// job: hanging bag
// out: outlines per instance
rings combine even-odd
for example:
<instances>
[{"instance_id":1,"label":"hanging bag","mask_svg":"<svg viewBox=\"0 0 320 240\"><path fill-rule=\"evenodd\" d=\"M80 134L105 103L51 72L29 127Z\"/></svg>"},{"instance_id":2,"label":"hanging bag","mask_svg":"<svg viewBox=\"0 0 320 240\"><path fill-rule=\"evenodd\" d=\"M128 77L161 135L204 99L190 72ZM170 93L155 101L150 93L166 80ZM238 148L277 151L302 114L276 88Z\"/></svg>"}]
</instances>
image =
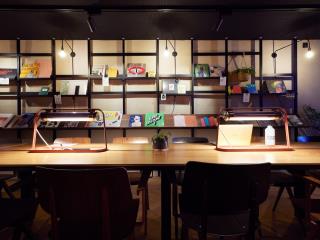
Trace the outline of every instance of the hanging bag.
<instances>
[{"instance_id":1,"label":"hanging bag","mask_svg":"<svg viewBox=\"0 0 320 240\"><path fill-rule=\"evenodd\" d=\"M246 63L244 55L245 54L241 55L241 68L239 68L234 56L231 56L231 58L228 64L230 64L232 61L236 69L236 70L229 72L228 76L229 84L232 85L236 85L241 83L242 82L250 81L251 79L251 73L247 72L241 71L241 69L248 69Z\"/></svg>"}]
</instances>

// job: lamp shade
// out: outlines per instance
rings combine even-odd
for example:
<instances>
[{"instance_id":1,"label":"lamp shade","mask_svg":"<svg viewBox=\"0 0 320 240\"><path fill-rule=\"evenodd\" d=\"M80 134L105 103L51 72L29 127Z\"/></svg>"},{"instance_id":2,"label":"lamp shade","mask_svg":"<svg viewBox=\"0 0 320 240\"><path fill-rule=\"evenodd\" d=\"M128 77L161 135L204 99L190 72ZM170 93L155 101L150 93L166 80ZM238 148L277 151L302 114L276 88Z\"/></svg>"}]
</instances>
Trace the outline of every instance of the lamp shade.
<instances>
[{"instance_id":1,"label":"lamp shade","mask_svg":"<svg viewBox=\"0 0 320 240\"><path fill-rule=\"evenodd\" d=\"M97 112L41 112L39 118L43 121L86 121L96 121L97 117Z\"/></svg>"}]
</instances>

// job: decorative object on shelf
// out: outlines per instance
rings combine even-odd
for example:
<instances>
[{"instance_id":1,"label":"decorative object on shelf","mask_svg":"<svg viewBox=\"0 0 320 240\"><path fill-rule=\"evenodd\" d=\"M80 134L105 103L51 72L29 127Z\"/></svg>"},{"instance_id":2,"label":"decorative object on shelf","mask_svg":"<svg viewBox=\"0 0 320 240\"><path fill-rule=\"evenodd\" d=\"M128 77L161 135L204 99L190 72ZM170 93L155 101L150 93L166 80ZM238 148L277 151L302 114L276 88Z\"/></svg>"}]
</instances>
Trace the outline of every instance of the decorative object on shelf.
<instances>
[{"instance_id":1,"label":"decorative object on shelf","mask_svg":"<svg viewBox=\"0 0 320 240\"><path fill-rule=\"evenodd\" d=\"M14 117L15 116L14 114L6 113L1 113L0 116L0 128L5 128L10 122Z\"/></svg>"},{"instance_id":2,"label":"decorative object on shelf","mask_svg":"<svg viewBox=\"0 0 320 240\"><path fill-rule=\"evenodd\" d=\"M240 86L239 85L235 85L231 87L231 93L236 94L241 94L242 92L242 90Z\"/></svg>"},{"instance_id":3,"label":"decorative object on shelf","mask_svg":"<svg viewBox=\"0 0 320 240\"><path fill-rule=\"evenodd\" d=\"M283 80L266 80L266 85L269 93L286 93L286 87Z\"/></svg>"},{"instance_id":4,"label":"decorative object on shelf","mask_svg":"<svg viewBox=\"0 0 320 240\"><path fill-rule=\"evenodd\" d=\"M145 77L146 75L146 64L142 63L128 63L127 66L127 77Z\"/></svg>"},{"instance_id":5,"label":"decorative object on shelf","mask_svg":"<svg viewBox=\"0 0 320 240\"><path fill-rule=\"evenodd\" d=\"M49 87L41 87L40 92L39 90L39 95L44 96L48 95L49 89Z\"/></svg>"},{"instance_id":6,"label":"decorative object on shelf","mask_svg":"<svg viewBox=\"0 0 320 240\"><path fill-rule=\"evenodd\" d=\"M88 80L60 80L58 81L57 82L57 88L60 92L61 95L87 95Z\"/></svg>"},{"instance_id":7,"label":"decorative object on shelf","mask_svg":"<svg viewBox=\"0 0 320 240\"><path fill-rule=\"evenodd\" d=\"M257 93L256 85L254 84L247 84L246 87L247 92L251 94Z\"/></svg>"},{"instance_id":8,"label":"decorative object on shelf","mask_svg":"<svg viewBox=\"0 0 320 240\"><path fill-rule=\"evenodd\" d=\"M168 149L168 139L170 135L170 133L165 133L161 131L160 132L156 134L152 137L153 149L156 150L160 151L164 151Z\"/></svg>"},{"instance_id":9,"label":"decorative object on shelf","mask_svg":"<svg viewBox=\"0 0 320 240\"><path fill-rule=\"evenodd\" d=\"M217 150L226 151L286 151L293 150L290 145L290 141L288 125L288 121L287 114L285 110L281 108L227 108L221 110L218 117L217 145L216 148ZM284 131L285 140L285 144L276 144L271 146L259 143L251 143L252 131L253 125L252 121L274 121L277 120L281 120L283 123L282 128ZM271 125L270 123L267 125Z\"/></svg>"},{"instance_id":10,"label":"decorative object on shelf","mask_svg":"<svg viewBox=\"0 0 320 240\"><path fill-rule=\"evenodd\" d=\"M161 113L154 113L150 112L145 114L145 127L164 127L164 113L160 112Z\"/></svg>"},{"instance_id":11,"label":"decorative object on shelf","mask_svg":"<svg viewBox=\"0 0 320 240\"><path fill-rule=\"evenodd\" d=\"M110 66L109 66L108 70L108 74L109 78L114 78L118 77L118 71L116 67Z\"/></svg>"},{"instance_id":12,"label":"decorative object on shelf","mask_svg":"<svg viewBox=\"0 0 320 240\"><path fill-rule=\"evenodd\" d=\"M194 76L197 77L210 77L210 69L208 64L194 64Z\"/></svg>"},{"instance_id":13,"label":"decorative object on shelf","mask_svg":"<svg viewBox=\"0 0 320 240\"><path fill-rule=\"evenodd\" d=\"M250 67L247 67L244 54L242 55L241 56L241 67L238 67L238 65L236 61L234 56L231 56L229 63L232 62L234 63L236 69L233 71L229 72L228 77L230 86L231 85L239 84L241 82L246 82L251 80L251 76L255 74L255 72L254 68Z\"/></svg>"},{"instance_id":14,"label":"decorative object on shelf","mask_svg":"<svg viewBox=\"0 0 320 240\"><path fill-rule=\"evenodd\" d=\"M156 76L156 72L152 70L149 70L147 74L148 77L151 78L155 78Z\"/></svg>"},{"instance_id":15,"label":"decorative object on shelf","mask_svg":"<svg viewBox=\"0 0 320 240\"><path fill-rule=\"evenodd\" d=\"M107 150L106 128L105 121L105 117L103 111L99 109L41 109L37 114L36 112L33 122L33 132L32 149L28 152L35 153L39 153L43 152L48 153L64 152L65 153L69 152L72 153L78 152L82 153L91 152L102 152ZM85 122L96 121L98 113L102 115L104 126L104 146L92 148L87 146L84 148L79 147L79 148L68 145L67 147L62 144L58 145L49 145L47 142L38 130L38 126L40 121L49 122L68 122L69 125L71 121L72 122ZM39 136L46 146L36 148L37 136Z\"/></svg>"},{"instance_id":16,"label":"decorative object on shelf","mask_svg":"<svg viewBox=\"0 0 320 240\"><path fill-rule=\"evenodd\" d=\"M21 69L20 78L38 78L39 76L39 72L40 64L35 62L33 63L25 63L23 64Z\"/></svg>"},{"instance_id":17,"label":"decorative object on shelf","mask_svg":"<svg viewBox=\"0 0 320 240\"><path fill-rule=\"evenodd\" d=\"M105 65L93 65L91 72L91 76L96 77L102 77L104 72L104 69Z\"/></svg>"},{"instance_id":18,"label":"decorative object on shelf","mask_svg":"<svg viewBox=\"0 0 320 240\"><path fill-rule=\"evenodd\" d=\"M224 67L223 67L218 64L213 64L215 65L210 66L210 77L220 77L225 76Z\"/></svg>"},{"instance_id":19,"label":"decorative object on shelf","mask_svg":"<svg viewBox=\"0 0 320 240\"><path fill-rule=\"evenodd\" d=\"M129 118L129 127L141 127L142 125L143 120L143 116L141 115L130 115Z\"/></svg>"}]
</instances>

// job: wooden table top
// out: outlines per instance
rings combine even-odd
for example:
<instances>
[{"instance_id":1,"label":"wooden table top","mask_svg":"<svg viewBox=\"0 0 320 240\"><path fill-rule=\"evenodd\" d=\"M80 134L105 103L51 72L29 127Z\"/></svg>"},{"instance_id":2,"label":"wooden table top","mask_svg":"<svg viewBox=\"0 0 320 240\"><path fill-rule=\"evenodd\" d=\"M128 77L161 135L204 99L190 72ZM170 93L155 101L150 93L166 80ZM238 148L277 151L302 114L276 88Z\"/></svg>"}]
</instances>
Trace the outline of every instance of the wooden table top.
<instances>
[{"instance_id":1,"label":"wooden table top","mask_svg":"<svg viewBox=\"0 0 320 240\"><path fill-rule=\"evenodd\" d=\"M267 162L272 163L273 167L288 167L292 166L297 167L311 168L320 167L320 144L313 143L311 144L294 144L294 151L256 152L223 152L215 150L215 146L208 144L171 144L168 151L153 151L151 144L108 144L109 151L97 153L28 153L30 147L26 145L0 146L0 168L24 168L38 166L38 165L45 166L98 167L105 166L144 167L182 167L190 160L214 163L237 164Z\"/></svg>"}]
</instances>

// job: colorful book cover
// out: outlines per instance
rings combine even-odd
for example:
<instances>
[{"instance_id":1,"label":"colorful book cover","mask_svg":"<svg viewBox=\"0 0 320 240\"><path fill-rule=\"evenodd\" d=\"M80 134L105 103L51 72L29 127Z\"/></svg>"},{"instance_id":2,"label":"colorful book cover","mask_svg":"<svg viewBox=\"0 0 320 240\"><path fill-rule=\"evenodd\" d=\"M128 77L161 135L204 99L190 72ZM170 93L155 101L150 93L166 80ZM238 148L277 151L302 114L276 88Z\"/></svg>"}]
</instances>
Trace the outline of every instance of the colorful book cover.
<instances>
[{"instance_id":1,"label":"colorful book cover","mask_svg":"<svg viewBox=\"0 0 320 240\"><path fill-rule=\"evenodd\" d=\"M121 124L122 114L120 111L104 111L105 117L106 128L107 127L120 127Z\"/></svg>"},{"instance_id":2,"label":"colorful book cover","mask_svg":"<svg viewBox=\"0 0 320 240\"><path fill-rule=\"evenodd\" d=\"M164 127L164 113L154 113L150 112L145 114L145 127Z\"/></svg>"},{"instance_id":3,"label":"colorful book cover","mask_svg":"<svg viewBox=\"0 0 320 240\"><path fill-rule=\"evenodd\" d=\"M286 87L283 81L284 80L270 80L266 81L267 88L269 93L286 93Z\"/></svg>"},{"instance_id":4,"label":"colorful book cover","mask_svg":"<svg viewBox=\"0 0 320 240\"><path fill-rule=\"evenodd\" d=\"M93 65L91 72L91 76L100 77L104 76L103 75L104 67L106 66L102 65Z\"/></svg>"},{"instance_id":5,"label":"colorful book cover","mask_svg":"<svg viewBox=\"0 0 320 240\"><path fill-rule=\"evenodd\" d=\"M145 77L146 75L146 64L142 63L128 63L127 66L127 77Z\"/></svg>"},{"instance_id":6,"label":"colorful book cover","mask_svg":"<svg viewBox=\"0 0 320 240\"><path fill-rule=\"evenodd\" d=\"M20 78L38 78L39 76L39 72L40 64L35 62L36 63L29 63L31 64L25 63L23 64L21 69Z\"/></svg>"},{"instance_id":7,"label":"colorful book cover","mask_svg":"<svg viewBox=\"0 0 320 240\"><path fill-rule=\"evenodd\" d=\"M194 67L194 76L197 77L210 77L210 69L208 64L195 64Z\"/></svg>"},{"instance_id":8,"label":"colorful book cover","mask_svg":"<svg viewBox=\"0 0 320 240\"><path fill-rule=\"evenodd\" d=\"M197 127L198 125L198 123L195 115L186 115L185 117L184 115L185 121L185 123L187 127Z\"/></svg>"},{"instance_id":9,"label":"colorful book cover","mask_svg":"<svg viewBox=\"0 0 320 240\"><path fill-rule=\"evenodd\" d=\"M108 69L108 76L111 78L116 78L118 75L118 71L116 67L114 67L110 66Z\"/></svg>"},{"instance_id":10,"label":"colorful book cover","mask_svg":"<svg viewBox=\"0 0 320 240\"><path fill-rule=\"evenodd\" d=\"M15 79L17 75L17 70L15 69L8 69L0 68L0 78L4 78Z\"/></svg>"},{"instance_id":11,"label":"colorful book cover","mask_svg":"<svg viewBox=\"0 0 320 240\"><path fill-rule=\"evenodd\" d=\"M142 115L130 115L129 120L129 127L140 127L142 126L142 122L143 118Z\"/></svg>"},{"instance_id":12,"label":"colorful book cover","mask_svg":"<svg viewBox=\"0 0 320 240\"><path fill-rule=\"evenodd\" d=\"M14 117L14 114L5 113L1 113L0 116L0 128L5 128Z\"/></svg>"},{"instance_id":13,"label":"colorful book cover","mask_svg":"<svg viewBox=\"0 0 320 240\"><path fill-rule=\"evenodd\" d=\"M52 64L50 59L46 59L42 58L44 59L37 59L35 62L39 64L39 73L38 77L41 78L50 78L50 77L52 73Z\"/></svg>"},{"instance_id":14,"label":"colorful book cover","mask_svg":"<svg viewBox=\"0 0 320 240\"><path fill-rule=\"evenodd\" d=\"M14 127L17 128L24 128L31 127L33 123L34 115L34 113L24 113L23 115L19 116L19 117L16 122Z\"/></svg>"}]
</instances>

